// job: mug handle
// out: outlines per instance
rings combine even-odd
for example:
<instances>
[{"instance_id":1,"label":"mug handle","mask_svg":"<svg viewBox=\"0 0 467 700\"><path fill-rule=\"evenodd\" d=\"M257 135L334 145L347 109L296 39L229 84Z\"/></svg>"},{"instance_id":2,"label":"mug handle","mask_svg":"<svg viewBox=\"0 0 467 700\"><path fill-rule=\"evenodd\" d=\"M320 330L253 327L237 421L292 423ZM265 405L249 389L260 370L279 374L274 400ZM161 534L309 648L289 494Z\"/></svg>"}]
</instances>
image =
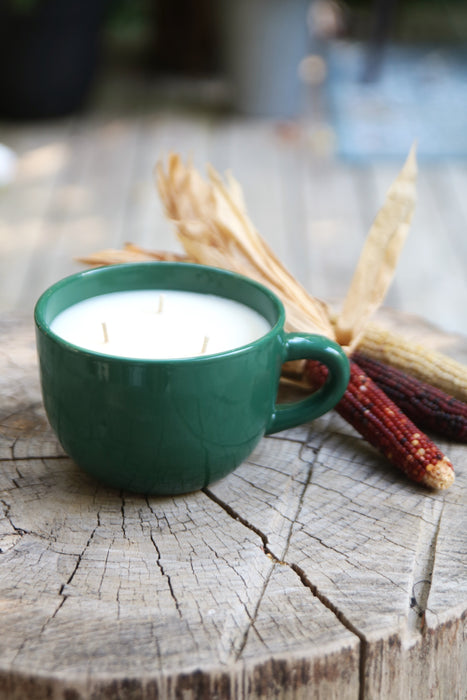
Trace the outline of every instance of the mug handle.
<instances>
[{"instance_id":1,"label":"mug handle","mask_svg":"<svg viewBox=\"0 0 467 700\"><path fill-rule=\"evenodd\" d=\"M311 359L316 360L325 365L329 371L328 378L322 387L304 400L289 404L276 404L270 420L266 430L266 435L284 430L310 421L324 414L337 404L346 390L350 376L350 369L349 362L342 348L336 343L323 336L295 333L285 334L284 358L283 362L302 359Z\"/></svg>"}]
</instances>

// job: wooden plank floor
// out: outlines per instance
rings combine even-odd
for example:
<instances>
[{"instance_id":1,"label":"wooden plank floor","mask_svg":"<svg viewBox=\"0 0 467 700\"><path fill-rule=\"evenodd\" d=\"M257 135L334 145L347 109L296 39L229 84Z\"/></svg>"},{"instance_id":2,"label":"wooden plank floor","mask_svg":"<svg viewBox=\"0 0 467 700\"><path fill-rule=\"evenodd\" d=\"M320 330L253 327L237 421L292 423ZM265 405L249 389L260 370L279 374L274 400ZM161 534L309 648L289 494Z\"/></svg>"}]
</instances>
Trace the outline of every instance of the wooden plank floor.
<instances>
[{"instance_id":1,"label":"wooden plank floor","mask_svg":"<svg viewBox=\"0 0 467 700\"><path fill-rule=\"evenodd\" d=\"M313 294L330 300L344 295L365 236L387 190L402 163L390 162L355 165L341 162L321 148L326 142L327 122L317 122L311 105L309 116L291 129L270 120L245 119L205 108L182 109L158 94L144 100L141 87L127 90L109 84L84 114L50 122L20 125L0 124L0 140L18 153L16 181L0 191L0 312L17 311L31 314L37 297L49 284L81 268L73 258L104 247L119 246L126 241L157 249L178 249L169 223L165 220L152 180L152 166L172 149L192 158L201 169L209 162L222 171L230 168L243 186L250 214L258 229L293 272ZM386 305L423 316L449 332L466 332L467 284L467 161L447 161L420 165L418 205L412 228Z\"/></svg>"}]
</instances>

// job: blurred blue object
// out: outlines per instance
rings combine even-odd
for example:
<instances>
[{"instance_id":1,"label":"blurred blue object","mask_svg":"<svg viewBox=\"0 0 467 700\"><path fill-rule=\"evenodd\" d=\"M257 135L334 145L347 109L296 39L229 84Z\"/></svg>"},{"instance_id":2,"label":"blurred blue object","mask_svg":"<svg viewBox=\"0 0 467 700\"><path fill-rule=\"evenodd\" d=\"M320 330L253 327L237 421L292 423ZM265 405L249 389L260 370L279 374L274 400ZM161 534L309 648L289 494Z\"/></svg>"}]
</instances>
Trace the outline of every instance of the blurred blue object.
<instances>
[{"instance_id":1,"label":"blurred blue object","mask_svg":"<svg viewBox=\"0 0 467 700\"><path fill-rule=\"evenodd\" d=\"M422 159L467 158L467 49L463 47L402 47L391 45L386 47L383 65L378 78L372 82L366 82L362 77L367 56L365 44L334 42L327 49L328 77L326 88L330 119L337 141L337 155L347 159L363 161L377 157L404 157L413 141L417 141L417 156Z\"/></svg>"}]
</instances>

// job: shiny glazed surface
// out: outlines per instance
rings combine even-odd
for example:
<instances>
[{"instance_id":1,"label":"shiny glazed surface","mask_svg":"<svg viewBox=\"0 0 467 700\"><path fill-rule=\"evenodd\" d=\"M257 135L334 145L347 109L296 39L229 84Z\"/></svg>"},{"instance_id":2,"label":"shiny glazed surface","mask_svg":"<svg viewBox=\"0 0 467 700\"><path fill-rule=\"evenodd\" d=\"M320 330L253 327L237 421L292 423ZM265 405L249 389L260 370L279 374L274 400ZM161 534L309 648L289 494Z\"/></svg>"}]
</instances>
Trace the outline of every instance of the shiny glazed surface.
<instances>
[{"instance_id":1,"label":"shiny glazed surface","mask_svg":"<svg viewBox=\"0 0 467 700\"><path fill-rule=\"evenodd\" d=\"M45 292L36 305L35 320L43 399L49 420L65 450L79 466L109 486L150 494L177 494L201 488L229 473L249 455L262 436L310 420L327 411L340 399L348 380L348 362L340 348L323 337L284 333L284 311L280 302L269 290L251 281L229 272L183 263L155 263L122 265L91 270L66 278ZM179 360L137 360L107 356L82 350L64 341L50 331L49 324L60 311L72 304L94 295L128 289L148 289L152 288L183 289L225 296L250 306L260 312L272 325L271 330L259 340L225 353ZM322 360L330 369L331 380L316 395L292 405L276 406L275 401L282 362L306 357Z\"/></svg>"}]
</instances>

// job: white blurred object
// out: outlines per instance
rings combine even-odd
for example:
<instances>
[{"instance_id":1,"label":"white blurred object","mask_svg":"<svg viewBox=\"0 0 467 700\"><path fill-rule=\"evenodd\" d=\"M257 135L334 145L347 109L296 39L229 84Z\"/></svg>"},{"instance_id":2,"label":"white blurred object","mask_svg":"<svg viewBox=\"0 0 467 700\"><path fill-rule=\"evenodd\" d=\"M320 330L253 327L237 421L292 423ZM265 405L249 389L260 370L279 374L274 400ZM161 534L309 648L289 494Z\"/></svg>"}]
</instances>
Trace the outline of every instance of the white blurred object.
<instances>
[{"instance_id":1,"label":"white blurred object","mask_svg":"<svg viewBox=\"0 0 467 700\"><path fill-rule=\"evenodd\" d=\"M15 176L16 169L17 157L11 149L0 143L0 187L4 186L12 182Z\"/></svg>"},{"instance_id":2,"label":"white blurred object","mask_svg":"<svg viewBox=\"0 0 467 700\"><path fill-rule=\"evenodd\" d=\"M346 26L346 19L344 7L341 3L336 0L313 0L309 7L307 19L308 28L311 36L316 39L323 39L321 40L332 39L341 36L345 30Z\"/></svg>"}]
</instances>

